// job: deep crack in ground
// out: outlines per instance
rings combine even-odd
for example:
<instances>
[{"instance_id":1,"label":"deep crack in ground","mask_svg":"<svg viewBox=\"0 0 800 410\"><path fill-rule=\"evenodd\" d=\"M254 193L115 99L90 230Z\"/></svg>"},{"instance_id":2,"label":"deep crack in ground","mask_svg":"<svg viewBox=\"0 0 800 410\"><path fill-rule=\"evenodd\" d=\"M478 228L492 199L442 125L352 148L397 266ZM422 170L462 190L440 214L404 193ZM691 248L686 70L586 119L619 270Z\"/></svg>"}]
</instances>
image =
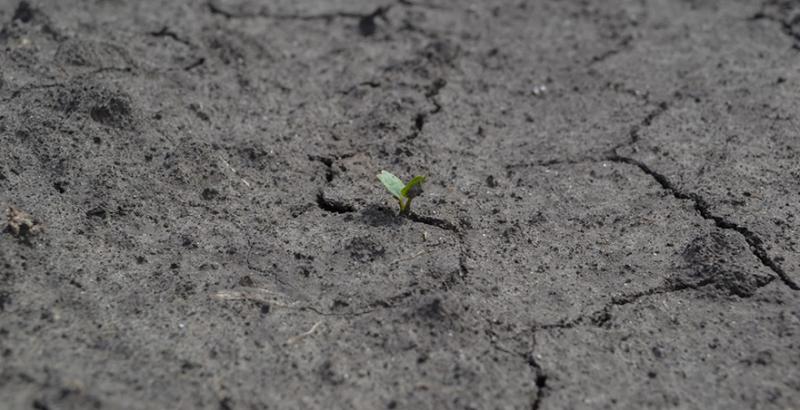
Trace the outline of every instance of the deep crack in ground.
<instances>
[{"instance_id":1,"label":"deep crack in ground","mask_svg":"<svg viewBox=\"0 0 800 410\"><path fill-rule=\"evenodd\" d=\"M646 174L650 176L666 191L670 193L677 199L692 201L695 209L700 216L713 222L719 229L732 230L742 235L750 247L751 252L756 256L761 263L775 273L785 285L794 290L800 290L800 286L792 280L779 264L770 258L766 250L762 239L748 228L737 224L712 213L706 200L694 193L685 193L672 184L666 176L655 171L642 162L632 158L613 154L605 158L609 161L634 165Z\"/></svg>"},{"instance_id":2,"label":"deep crack in ground","mask_svg":"<svg viewBox=\"0 0 800 410\"><path fill-rule=\"evenodd\" d=\"M215 1L211 0L206 3L209 10L212 14L222 16L227 19L243 19L262 18L280 20L287 20L310 21L318 20L329 21L340 18L353 19L358 19L358 31L365 36L370 36L375 34L377 28L375 20L379 18L385 21L389 21L386 15L391 8L391 5L385 6L378 6L372 12L365 13L338 11L324 13L314 14L278 13L272 13L262 9L256 12L234 12L217 5Z\"/></svg>"},{"instance_id":3,"label":"deep crack in ground","mask_svg":"<svg viewBox=\"0 0 800 410\"><path fill-rule=\"evenodd\" d=\"M440 113L443 107L438 101L437 97L439 93L447 84L446 80L441 78L434 81L426 90L424 94L426 99L433 107L431 110L417 112L413 119L412 132L403 140L414 140L421 134L426 124L433 115Z\"/></svg>"}]
</instances>

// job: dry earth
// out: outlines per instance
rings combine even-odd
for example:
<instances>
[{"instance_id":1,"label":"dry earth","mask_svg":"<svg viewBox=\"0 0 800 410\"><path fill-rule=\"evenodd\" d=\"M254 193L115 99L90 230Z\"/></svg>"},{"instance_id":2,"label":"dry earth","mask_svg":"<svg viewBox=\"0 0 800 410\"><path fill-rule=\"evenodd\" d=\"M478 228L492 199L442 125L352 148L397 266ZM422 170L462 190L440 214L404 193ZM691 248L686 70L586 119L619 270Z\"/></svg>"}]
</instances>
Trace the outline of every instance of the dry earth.
<instances>
[{"instance_id":1,"label":"dry earth","mask_svg":"<svg viewBox=\"0 0 800 410\"><path fill-rule=\"evenodd\" d=\"M800 203L800 3L793 1L612 0L608 1L304 0L125 1L121 0L0 1L0 208L14 207L0 241L0 406L4 409L601 409L800 409L800 254L798 250ZM374 175L383 168L402 176L429 175L429 182L411 217L401 218Z\"/></svg>"}]
</instances>

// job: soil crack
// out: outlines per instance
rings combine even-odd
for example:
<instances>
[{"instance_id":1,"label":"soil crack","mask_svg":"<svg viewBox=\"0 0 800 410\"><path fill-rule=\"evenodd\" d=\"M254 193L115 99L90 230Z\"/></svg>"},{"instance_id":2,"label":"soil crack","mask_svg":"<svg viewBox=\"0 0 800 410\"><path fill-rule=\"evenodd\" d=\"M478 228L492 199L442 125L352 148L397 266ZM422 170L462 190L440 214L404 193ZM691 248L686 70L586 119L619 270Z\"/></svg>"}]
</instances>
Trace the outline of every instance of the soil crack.
<instances>
[{"instance_id":1,"label":"soil crack","mask_svg":"<svg viewBox=\"0 0 800 410\"><path fill-rule=\"evenodd\" d=\"M190 64L185 67L184 66L184 71L190 71L200 66L204 65L206 61L204 57L200 57Z\"/></svg>"},{"instance_id":2,"label":"soil crack","mask_svg":"<svg viewBox=\"0 0 800 410\"><path fill-rule=\"evenodd\" d=\"M537 387L537 393L534 401L531 406L531 410L540 410L542 402L549 390L547 383L548 377L543 369L536 359L535 354L532 350L526 356L526 360L529 366L533 369L535 376L534 382Z\"/></svg>"},{"instance_id":3,"label":"soil crack","mask_svg":"<svg viewBox=\"0 0 800 410\"><path fill-rule=\"evenodd\" d=\"M699 195L694 193L686 193L677 188L666 176L654 170L642 162L632 158L626 157L614 153L608 156L607 160L614 162L629 164L638 167L641 171L650 176L666 191L670 193L677 199L692 201L696 212L705 219L714 222L715 226L721 229L734 231L742 235L750 247L751 251L761 263L775 273L785 285L794 290L800 290L800 286L790 278L780 265L768 255L762 239L747 227L739 225L720 216L713 214L707 201Z\"/></svg>"},{"instance_id":4,"label":"soil crack","mask_svg":"<svg viewBox=\"0 0 800 410\"><path fill-rule=\"evenodd\" d=\"M355 212L355 207L349 204L333 199L325 197L323 191L319 191L316 198L316 202L320 209L329 212L342 214L347 213Z\"/></svg>"},{"instance_id":5,"label":"soil crack","mask_svg":"<svg viewBox=\"0 0 800 410\"><path fill-rule=\"evenodd\" d=\"M633 126L629 132L629 140L626 142L618 144L610 150L608 156L615 156L619 149L626 146L631 146L640 141L641 137L640 133L642 129L648 127L659 117L665 113L670 109L670 101L662 101L657 104L655 108L648 113L646 115L639 124ZM675 97L680 98L680 95Z\"/></svg>"},{"instance_id":6,"label":"soil crack","mask_svg":"<svg viewBox=\"0 0 800 410\"><path fill-rule=\"evenodd\" d=\"M526 353L520 353L501 345L496 339L497 335L490 327L483 333L488 336L490 345L495 349L501 352L523 359L534 375L534 383L537 389L531 404L531 410L539 410L545 397L549 391L549 387L547 383L548 376L542 367L537 361L535 353L535 337L534 340L534 348L530 351ZM533 329L534 336L537 329Z\"/></svg>"},{"instance_id":7,"label":"soil crack","mask_svg":"<svg viewBox=\"0 0 800 410\"><path fill-rule=\"evenodd\" d=\"M618 156L617 151L623 147L636 144L640 139L640 133L641 129L648 127L660 116L670 109L670 103L667 101L662 101L656 105L654 109L647 113L643 120L631 128L628 141L620 143L609 150L607 155L602 157L587 155L574 158L556 158L524 163L509 164L505 166L506 170L510 172L516 169L522 168L543 167L558 165L574 165L607 161L614 161L611 158Z\"/></svg>"},{"instance_id":8,"label":"soil crack","mask_svg":"<svg viewBox=\"0 0 800 410\"><path fill-rule=\"evenodd\" d=\"M615 296L601 308L589 313L583 314L569 320L563 319L554 323L535 325L534 330L567 329L574 328L585 324L600 327L606 327L612 318L611 309L615 306L621 306L631 304L644 297L662 294L678 292L691 289L697 289L712 284L713 280L710 279L697 284L687 284L663 285L643 291L634 293Z\"/></svg>"},{"instance_id":9,"label":"soil crack","mask_svg":"<svg viewBox=\"0 0 800 410\"><path fill-rule=\"evenodd\" d=\"M163 26L159 31L149 32L148 35L155 37L165 37L173 39L175 41L185 45L189 47L194 47L189 41L182 38L175 32L170 30L168 26Z\"/></svg>"},{"instance_id":10,"label":"soil crack","mask_svg":"<svg viewBox=\"0 0 800 410\"><path fill-rule=\"evenodd\" d=\"M630 140L614 147L603 158L585 157L574 159L555 159L529 163L512 164L505 166L508 171L519 168L567 164L572 165L581 163L606 161L633 165L652 178L660 185L662 189L670 193L675 199L692 201L695 210L701 217L714 223L717 228L736 232L744 238L753 254L763 265L769 269L787 286L793 290L800 290L800 285L794 281L778 263L769 256L763 241L760 236L748 228L713 213L709 204L704 198L695 193L688 193L681 190L664 175L656 171L644 163L631 157L622 156L618 152L619 148L636 144L640 139L640 129L650 126L656 119L670 109L670 102L662 101L637 125L632 128L629 134Z\"/></svg>"},{"instance_id":11,"label":"soil crack","mask_svg":"<svg viewBox=\"0 0 800 410\"><path fill-rule=\"evenodd\" d=\"M357 19L359 32L365 36L369 36L375 33L377 28L374 20L378 18L388 22L388 19L386 15L392 6L379 6L371 12L365 13L339 11L315 14L279 13L271 13L263 9L256 12L237 12L231 11L219 6L213 0L206 3L210 13L222 16L227 19L241 19L264 18L280 20L288 20L309 21L322 20L328 22L335 19L345 18L350 19Z\"/></svg>"},{"instance_id":12,"label":"soil crack","mask_svg":"<svg viewBox=\"0 0 800 410\"><path fill-rule=\"evenodd\" d=\"M609 153L603 159L612 162L629 164L635 166L651 177L666 191L677 199L692 201L696 212L703 218L711 221L720 229L734 231L742 235L750 247L751 251L761 263L775 273L785 285L794 290L800 290L800 286L794 282L778 263L768 255L762 239L755 233L748 228L735 223L713 213L710 206L706 200L696 193L687 193L682 191L665 176L638 160L618 154L618 150L623 146L636 144L640 139L640 130L651 125L656 119L670 109L670 102L663 101L658 104L656 108L646 115L639 125L633 127L630 132L630 139L628 143L621 144L611 149ZM681 98L681 95L676 93L676 98Z\"/></svg>"},{"instance_id":13,"label":"soil crack","mask_svg":"<svg viewBox=\"0 0 800 410\"><path fill-rule=\"evenodd\" d=\"M565 329L569 329L583 325L592 325L598 327L606 327L612 318L611 309L615 306L622 306L635 303L641 298L658 295L680 292L688 290L698 290L708 286L712 286L717 282L715 278L707 278L696 283L676 282L672 282L668 281L662 285L656 287L633 293L614 296L602 307L592 312L580 315L570 320L564 319L548 324L536 325L534 330ZM776 277L770 277L770 279L756 286L759 288L763 287L772 282ZM746 295L737 294L739 297L746 298Z\"/></svg>"},{"instance_id":14,"label":"soil crack","mask_svg":"<svg viewBox=\"0 0 800 410\"><path fill-rule=\"evenodd\" d=\"M430 117L441 112L443 108L437 98L441 90L446 86L447 82L444 78L439 78L426 88L424 95L426 99L433 107L432 109L426 111L418 112L414 118L414 123L411 134L404 139L406 140L411 140L415 139L419 136Z\"/></svg>"},{"instance_id":15,"label":"soil crack","mask_svg":"<svg viewBox=\"0 0 800 410\"><path fill-rule=\"evenodd\" d=\"M590 163L595 163L600 161L603 159L592 156L586 156L573 159L550 159L533 162L510 164L504 166L509 173L516 169L524 168L545 167L557 165L574 165Z\"/></svg>"},{"instance_id":16,"label":"soil crack","mask_svg":"<svg viewBox=\"0 0 800 410\"><path fill-rule=\"evenodd\" d=\"M748 20L752 21L763 20L771 21L780 25L781 32L793 40L792 48L800 51L800 32L796 31L793 26L794 20L785 20L767 13L763 10L764 6L762 4L762 10L753 15Z\"/></svg>"},{"instance_id":17,"label":"soil crack","mask_svg":"<svg viewBox=\"0 0 800 410\"><path fill-rule=\"evenodd\" d=\"M397 4L401 6L410 7L416 7L423 8L431 10L448 10L447 8L442 6L415 1L407 0L397 0Z\"/></svg>"},{"instance_id":18,"label":"soil crack","mask_svg":"<svg viewBox=\"0 0 800 410\"><path fill-rule=\"evenodd\" d=\"M319 162L326 166L325 178L328 183L332 182L335 176L335 171L333 167L334 159L330 157L321 156L313 155L309 155L309 160Z\"/></svg>"},{"instance_id":19,"label":"soil crack","mask_svg":"<svg viewBox=\"0 0 800 410\"><path fill-rule=\"evenodd\" d=\"M381 82L374 80L366 80L368 81L363 81L351 86L347 89L339 92L343 95L348 95L360 87L378 88L381 87Z\"/></svg>"},{"instance_id":20,"label":"soil crack","mask_svg":"<svg viewBox=\"0 0 800 410\"><path fill-rule=\"evenodd\" d=\"M446 220L434 217L426 216L410 212L407 216L409 220L420 223L435 227L443 230L447 230L459 234L459 229L454 224Z\"/></svg>"},{"instance_id":21,"label":"soil crack","mask_svg":"<svg viewBox=\"0 0 800 410\"><path fill-rule=\"evenodd\" d=\"M592 66L598 64L616 55L617 55L630 48L630 45L633 39L634 38L629 35L622 38L622 39L617 46L598 55L593 56L587 65Z\"/></svg>"}]
</instances>

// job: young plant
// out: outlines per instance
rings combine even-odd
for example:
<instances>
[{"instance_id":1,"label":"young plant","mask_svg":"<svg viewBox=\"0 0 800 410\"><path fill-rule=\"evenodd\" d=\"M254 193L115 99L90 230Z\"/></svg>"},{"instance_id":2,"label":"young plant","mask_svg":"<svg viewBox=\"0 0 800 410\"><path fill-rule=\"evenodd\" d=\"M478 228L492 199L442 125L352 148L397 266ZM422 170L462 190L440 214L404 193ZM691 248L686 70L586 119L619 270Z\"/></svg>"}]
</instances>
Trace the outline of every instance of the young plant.
<instances>
[{"instance_id":1,"label":"young plant","mask_svg":"<svg viewBox=\"0 0 800 410\"><path fill-rule=\"evenodd\" d=\"M422 194L422 183L426 181L426 176L416 176L406 184L396 176L384 170L376 176L397 200L399 204L401 214L408 214L410 211L412 199Z\"/></svg>"}]
</instances>

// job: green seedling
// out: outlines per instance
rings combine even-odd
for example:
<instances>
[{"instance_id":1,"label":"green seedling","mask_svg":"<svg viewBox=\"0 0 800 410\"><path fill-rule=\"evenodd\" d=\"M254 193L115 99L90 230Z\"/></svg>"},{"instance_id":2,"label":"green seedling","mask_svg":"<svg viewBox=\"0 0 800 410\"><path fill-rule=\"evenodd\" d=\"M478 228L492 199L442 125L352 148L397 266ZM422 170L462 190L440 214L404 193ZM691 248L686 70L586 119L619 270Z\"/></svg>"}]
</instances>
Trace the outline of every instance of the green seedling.
<instances>
[{"instance_id":1,"label":"green seedling","mask_svg":"<svg viewBox=\"0 0 800 410\"><path fill-rule=\"evenodd\" d=\"M426 176L416 176L406 184L396 176L384 170L376 176L397 200L400 208L400 214L408 214L410 211L412 199L422 194L422 183L426 181Z\"/></svg>"}]
</instances>

